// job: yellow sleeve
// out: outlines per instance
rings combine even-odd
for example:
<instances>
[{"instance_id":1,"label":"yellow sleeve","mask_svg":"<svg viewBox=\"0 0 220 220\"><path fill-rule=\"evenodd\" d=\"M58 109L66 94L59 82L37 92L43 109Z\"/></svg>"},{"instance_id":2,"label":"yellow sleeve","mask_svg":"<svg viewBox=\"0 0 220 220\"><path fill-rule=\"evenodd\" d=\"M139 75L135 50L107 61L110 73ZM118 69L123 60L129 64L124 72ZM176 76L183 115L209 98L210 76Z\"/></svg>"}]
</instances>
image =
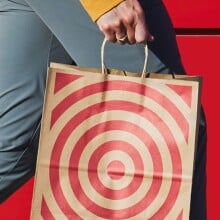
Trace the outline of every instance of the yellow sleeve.
<instances>
[{"instance_id":1,"label":"yellow sleeve","mask_svg":"<svg viewBox=\"0 0 220 220\"><path fill-rule=\"evenodd\" d=\"M80 1L82 5L85 9L89 15L92 19L94 21L96 21L99 17L113 8L124 0L80 0Z\"/></svg>"}]
</instances>

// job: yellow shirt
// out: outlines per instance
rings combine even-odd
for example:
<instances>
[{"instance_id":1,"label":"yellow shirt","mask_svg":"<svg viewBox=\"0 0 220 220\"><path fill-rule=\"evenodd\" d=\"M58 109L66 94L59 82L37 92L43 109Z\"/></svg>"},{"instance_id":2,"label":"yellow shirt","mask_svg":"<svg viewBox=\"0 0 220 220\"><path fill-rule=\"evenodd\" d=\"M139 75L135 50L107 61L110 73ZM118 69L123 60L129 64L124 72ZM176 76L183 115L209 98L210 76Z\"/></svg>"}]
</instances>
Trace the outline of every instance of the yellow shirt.
<instances>
[{"instance_id":1,"label":"yellow shirt","mask_svg":"<svg viewBox=\"0 0 220 220\"><path fill-rule=\"evenodd\" d=\"M80 0L81 3L89 15L92 19L94 21L95 21L102 15L113 8L114 7L123 1L124 0Z\"/></svg>"}]
</instances>

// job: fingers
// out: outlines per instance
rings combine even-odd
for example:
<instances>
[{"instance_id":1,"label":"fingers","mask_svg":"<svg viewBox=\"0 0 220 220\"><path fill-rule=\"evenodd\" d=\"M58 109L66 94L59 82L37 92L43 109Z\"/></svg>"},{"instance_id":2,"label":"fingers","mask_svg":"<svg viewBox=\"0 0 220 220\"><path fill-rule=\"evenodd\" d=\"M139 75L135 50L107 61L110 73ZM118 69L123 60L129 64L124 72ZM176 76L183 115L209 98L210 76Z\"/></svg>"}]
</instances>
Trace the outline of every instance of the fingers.
<instances>
[{"instance_id":1,"label":"fingers","mask_svg":"<svg viewBox=\"0 0 220 220\"><path fill-rule=\"evenodd\" d=\"M124 44L128 42L128 39L126 27L123 26L125 25L121 22L118 22L120 23L116 26L115 27L115 37L118 43L120 44Z\"/></svg>"},{"instance_id":2,"label":"fingers","mask_svg":"<svg viewBox=\"0 0 220 220\"><path fill-rule=\"evenodd\" d=\"M113 9L103 15L97 20L97 24L104 35L105 35L106 39L114 43L117 42L120 44L130 43L128 44L141 43L146 43L148 40L151 41L154 39L148 30L147 23L146 25L145 15L141 6L138 0L125 0Z\"/></svg>"},{"instance_id":3,"label":"fingers","mask_svg":"<svg viewBox=\"0 0 220 220\"><path fill-rule=\"evenodd\" d=\"M98 22L96 22L100 30L105 36L105 37L108 41L113 42L113 43L117 41L114 28L112 27L115 26L113 22L115 20L115 16L113 12L114 11L111 11L107 13L100 17L97 21Z\"/></svg>"},{"instance_id":4,"label":"fingers","mask_svg":"<svg viewBox=\"0 0 220 220\"><path fill-rule=\"evenodd\" d=\"M132 44L136 42L135 39L135 31L134 27L135 21L135 14L133 9L133 5L131 0L127 0L118 5L114 10L115 11L115 15L118 17L120 24L120 26L121 30L116 30L116 33L118 32L122 32L124 34L119 38L117 37L117 33L116 36L117 39L123 38L124 36L128 36L127 37L125 41L123 41L125 43L127 43ZM122 42L119 39L119 43L123 43Z\"/></svg>"},{"instance_id":5,"label":"fingers","mask_svg":"<svg viewBox=\"0 0 220 220\"><path fill-rule=\"evenodd\" d=\"M99 28L105 36L106 39L112 42L117 42L121 44L129 43L134 41L134 36L135 38L134 31L132 26L132 28L128 27L130 26L126 20L128 18L124 18L125 16L123 15L122 17L122 8L120 7L118 11L115 7L115 9L113 9L102 16L98 19L97 23L99 27ZM121 40L119 39L124 39L125 40ZM124 38L126 36L128 37Z\"/></svg>"}]
</instances>

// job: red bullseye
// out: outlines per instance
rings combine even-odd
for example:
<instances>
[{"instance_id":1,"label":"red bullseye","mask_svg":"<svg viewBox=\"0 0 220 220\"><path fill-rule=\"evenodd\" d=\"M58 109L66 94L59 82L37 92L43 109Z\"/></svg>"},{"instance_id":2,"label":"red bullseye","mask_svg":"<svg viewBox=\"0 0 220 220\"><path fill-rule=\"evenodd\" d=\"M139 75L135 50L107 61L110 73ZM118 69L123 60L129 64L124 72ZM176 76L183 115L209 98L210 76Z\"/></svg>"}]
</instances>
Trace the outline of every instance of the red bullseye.
<instances>
[{"instance_id":1,"label":"red bullseye","mask_svg":"<svg viewBox=\"0 0 220 220\"><path fill-rule=\"evenodd\" d=\"M140 213L144 210L156 199L163 181L162 176L157 175L163 173L162 156L155 142L148 132L139 126L128 121L106 121L106 122L98 124L83 133L76 144L73 148L69 164L69 178L73 193L78 202L90 212L97 216L109 219L127 219ZM122 130L132 134L144 142L152 158L153 164L153 176L151 185L149 189L135 205L119 210L113 210L102 207L95 203L95 198L89 198L79 179L78 171L79 161L83 151L87 144L98 135L107 131L113 130ZM53 169L55 165L60 164L60 156L67 140L72 133L78 126L89 118L100 113L117 110L117 111L132 112L143 118L153 124L163 137L169 149L170 155L172 162L172 183L168 194L160 208L155 211L154 219L164 219L171 209L178 195L181 184L181 177L182 171L180 154L174 137L171 130L163 120L157 114L147 107L128 101L118 100L120 101L109 101L94 104L84 109L73 116L63 128L59 134L56 141L51 155L50 180L52 191L58 205L63 213L73 213L73 215L78 216L64 196L58 169ZM157 91L155 96L158 101L161 96L165 101L170 112L177 116L177 122L181 129L188 126L187 122L184 117L170 101ZM113 161L108 165L106 173L114 180L122 178L125 173L125 167L123 163L119 164L118 161ZM137 173L141 178L136 178L137 181L130 181L133 186L131 191L121 190L122 194L119 193L117 199L124 198L135 192L142 182L143 178L143 173ZM63 108L62 103L54 112L52 119L52 126L60 115L71 105L66 99L63 103L67 106ZM97 192L101 192L102 183L94 180L99 176L88 173L91 184ZM131 88L136 88L136 83L127 82L131 87L130 92L139 93L148 87L143 86L143 90L135 91ZM143 163L142 158L133 160L135 169ZM119 174L115 175L113 167L118 166ZM77 91L81 95L86 95L81 91ZM88 93L93 90L88 86ZM77 103L76 96L71 96ZM131 146L134 152L135 152L135 146ZM96 168L99 162L94 162ZM174 177L180 177L177 182ZM109 88L114 84L109 83ZM96 93L102 88L97 88ZM111 190L104 186L106 190ZM139 170L145 171L143 168ZM69 101L73 104L74 101ZM94 184L96 181L97 185ZM119 86L118 88L123 88Z\"/></svg>"},{"instance_id":2,"label":"red bullseye","mask_svg":"<svg viewBox=\"0 0 220 220\"><path fill-rule=\"evenodd\" d=\"M114 161L113 161L108 164L107 168L107 172L110 178L114 180L118 180L122 178L124 176L125 172L125 168L124 164L120 161L116 161L118 160Z\"/></svg>"},{"instance_id":3,"label":"red bullseye","mask_svg":"<svg viewBox=\"0 0 220 220\"><path fill-rule=\"evenodd\" d=\"M136 191L140 186L143 180L144 173L144 165L141 157L139 153L133 146L126 142L122 141L109 141L100 146L96 151L94 151L89 161L88 170L98 170L98 166L99 162L103 155L114 150L118 150L124 152L129 155L133 162L135 168L135 172L134 176L132 180L128 185L128 186L122 189L118 190L113 190L108 188L103 185L98 176L97 172L88 172L89 179L92 185L98 193L109 199L116 200L123 199L128 197ZM111 130L116 129L116 127L120 128L120 123L114 122L112 120L112 126L108 123L97 125L99 131L101 127L106 126L106 129ZM98 129L93 129L87 132L92 139L93 137L91 133ZM158 166L156 166L159 170L163 168L160 165L160 160ZM81 146L84 144L80 141L77 146ZM75 154L81 154L81 152L75 152ZM127 127L132 124L127 123ZM131 133L132 127L130 131Z\"/></svg>"},{"instance_id":4,"label":"red bullseye","mask_svg":"<svg viewBox=\"0 0 220 220\"><path fill-rule=\"evenodd\" d=\"M111 218L113 212L119 217L125 219L138 214L149 206L156 197L159 191L162 181L161 177L155 176L153 179L152 185L146 194L144 199L143 199L133 207L129 207L126 209L115 211L117 210L111 210L98 206L86 196L82 187L77 179L78 175L70 172L70 180L73 192L75 193L76 198L80 198L79 202L84 206L88 208L88 210L97 215L106 218ZM107 123L114 128L121 130L126 130L134 134L146 143L151 143L149 150L152 157L157 159L154 164L154 173L163 173L161 156L159 151L152 138L148 135L147 131L143 130L134 124L128 127L124 121L115 124L111 121ZM67 139L71 132L75 127L79 120L76 119L82 118L86 120L86 114L88 118L93 114L97 114L97 108L101 111L100 107L94 107L92 106L80 113L81 115L77 115L70 120L64 128L58 137L54 147L51 164L55 161L59 161L62 150L62 146L64 146ZM166 144L171 147L173 151L170 151L173 165L173 173L181 173L181 161L178 149L172 134L165 124L161 120L162 124L158 128L161 134L166 136L170 142ZM69 168L71 172L71 167L78 172L75 168L78 167L79 159L83 149L82 146L86 146L86 142L90 141L90 139L99 133L103 133L105 129L96 128L92 130L92 136L87 131L80 139L81 143L77 143L72 152ZM65 203L65 211L68 207L69 212L73 211L65 199L60 185L53 186L53 183L57 183L56 179L60 179L58 170L50 169L51 185L55 198L59 198L57 201L61 208ZM180 181L172 182L172 189L170 192L163 205L163 212L158 212L160 218L161 217L166 216L175 201L174 199L178 194L181 183ZM127 102L123 105L116 104L116 102L106 102L104 107L110 109L114 108L118 109L119 108L136 111L138 109L143 107L135 104ZM154 125L154 120L158 121L158 118L154 112L150 112L150 119ZM132 215L128 210L132 209ZM102 128L107 128L104 124ZM145 112L150 111L146 109ZM101 103L97 104L101 106Z\"/></svg>"},{"instance_id":5,"label":"red bullseye","mask_svg":"<svg viewBox=\"0 0 220 220\"><path fill-rule=\"evenodd\" d=\"M111 210L100 206L95 203L95 198L89 198L85 192L81 183L78 176L78 170L74 170L70 169L69 172L72 189L81 204L93 213L99 216L107 219L112 218L112 215L120 219L125 219L130 217L136 215L148 207L151 203L156 197L158 193L162 183L162 178L158 176L153 177L151 185L149 189L143 196L138 203L129 207L119 210ZM98 124L84 133L76 144L74 150L73 148L72 155L70 161L70 167L78 167L79 163L80 156L82 153L88 142L92 140L96 136L106 131L117 130L123 130L136 135L139 139L143 139L143 142L147 143L151 143L151 147L148 149L152 157L155 158L157 157L157 161L153 161L153 173L163 173L163 169L161 156L154 141L148 134L146 131L136 125L135 124L123 121L110 121ZM143 180L143 175L144 167L137 169L137 173L128 187L112 194L112 190L105 187L102 191L102 185L99 186L98 180L96 172L89 172L90 177L90 181L92 181L92 185L98 192L103 194L107 197L115 197L115 199L124 198L132 195L139 187ZM126 151L129 152L132 150L131 155L135 158L134 163L137 167L141 167L143 163L141 158L135 157L136 150L132 145L131 148ZM111 149L123 147L123 142L119 144L111 144ZM94 163L98 163L98 159L90 159ZM90 166L90 164L87 166L92 169L98 165ZM104 151L109 151L106 147ZM95 153L93 155L99 155L99 153ZM132 209L132 213L128 210ZM124 151L127 149L122 149ZM113 203L114 198L112 198ZM125 145L128 146L128 143ZM140 169L141 173L139 171Z\"/></svg>"}]
</instances>

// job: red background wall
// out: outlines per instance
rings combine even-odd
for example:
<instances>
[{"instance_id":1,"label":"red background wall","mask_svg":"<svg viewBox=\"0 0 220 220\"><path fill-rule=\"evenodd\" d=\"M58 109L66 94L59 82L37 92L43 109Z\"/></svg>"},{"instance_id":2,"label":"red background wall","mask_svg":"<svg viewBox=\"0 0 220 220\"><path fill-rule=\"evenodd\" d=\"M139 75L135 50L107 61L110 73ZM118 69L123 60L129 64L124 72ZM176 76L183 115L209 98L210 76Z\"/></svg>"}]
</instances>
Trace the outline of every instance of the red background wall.
<instances>
[{"instance_id":1,"label":"red background wall","mask_svg":"<svg viewBox=\"0 0 220 220\"><path fill-rule=\"evenodd\" d=\"M219 76L220 72L218 66L220 56L218 54L220 50L220 35L203 35L201 36L178 36L178 41L180 49L182 54L182 58L188 73L194 75L194 74L203 76L202 101L203 106L205 110L208 128L207 160L207 194L208 216L208 220L215 220L220 219L219 205L217 201L220 195L220 178L218 177L219 173L220 162L219 158L220 152L220 146L218 138L219 132L219 128L216 127L220 124L220 108L218 103L219 91L218 92L219 84Z\"/></svg>"},{"instance_id":2,"label":"red background wall","mask_svg":"<svg viewBox=\"0 0 220 220\"><path fill-rule=\"evenodd\" d=\"M217 127L220 123L220 108L218 103L220 91L218 91L219 85L220 71L219 67L220 57L219 53L220 49L220 0L164 0L173 21L176 30L178 43L182 58L183 63L188 73L192 75L203 75L202 101L206 114L208 129L207 160L207 200L208 220L213 220L220 219L219 205L217 201L220 196L220 179L218 176L220 164L219 162L220 148L218 137L220 129Z\"/></svg>"},{"instance_id":3,"label":"red background wall","mask_svg":"<svg viewBox=\"0 0 220 220\"><path fill-rule=\"evenodd\" d=\"M176 30L178 43L182 58L183 63L189 75L199 75L203 76L202 103L206 113L208 128L207 162L207 192L208 214L208 220L213 220L220 219L219 205L217 201L220 196L220 181L218 167L220 167L220 147L218 137L220 129L218 127L220 124L220 115L219 99L220 91L219 93L220 57L220 4L219 0L164 0L173 21ZM0 207L0 220L28 220L30 215L31 204L33 188L33 178L15 193L4 203Z\"/></svg>"},{"instance_id":4,"label":"red background wall","mask_svg":"<svg viewBox=\"0 0 220 220\"><path fill-rule=\"evenodd\" d=\"M163 0L166 5L171 16L175 27L178 28L203 28L201 29L208 28L220 28L220 18L219 14L220 4L219 0L167 0Z\"/></svg>"}]
</instances>

